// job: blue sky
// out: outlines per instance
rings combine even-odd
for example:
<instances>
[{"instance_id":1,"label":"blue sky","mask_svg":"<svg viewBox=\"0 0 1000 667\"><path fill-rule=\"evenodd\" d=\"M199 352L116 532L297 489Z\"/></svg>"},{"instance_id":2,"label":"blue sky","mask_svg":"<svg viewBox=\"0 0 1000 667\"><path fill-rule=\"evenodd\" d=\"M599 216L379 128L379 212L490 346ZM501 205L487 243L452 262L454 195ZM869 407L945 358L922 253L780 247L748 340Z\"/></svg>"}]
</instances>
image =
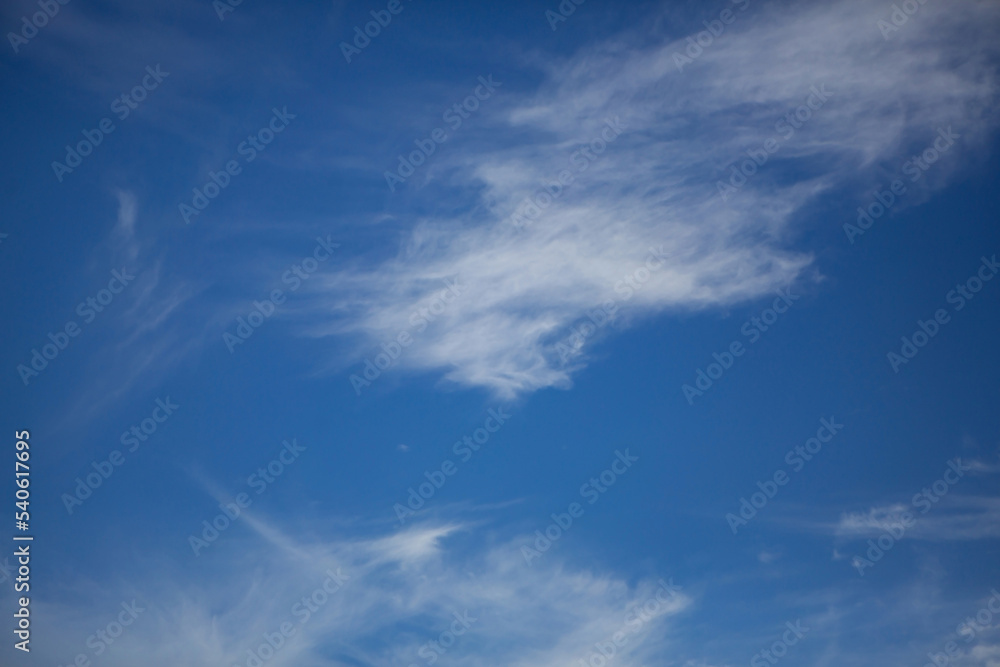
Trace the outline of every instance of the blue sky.
<instances>
[{"instance_id":1,"label":"blue sky","mask_svg":"<svg viewBox=\"0 0 1000 667\"><path fill-rule=\"evenodd\" d=\"M0 9L4 32L0 268L4 275L3 414L12 469L17 431L31 431L31 653L14 649L15 544L0 551L3 665L550 666L1000 665L1000 447L998 310L998 7L994 2L737 2L695 3L519 2L480 6L410 2L13 2ZM8 472L1 494L13 515L15 485Z\"/></svg>"}]
</instances>

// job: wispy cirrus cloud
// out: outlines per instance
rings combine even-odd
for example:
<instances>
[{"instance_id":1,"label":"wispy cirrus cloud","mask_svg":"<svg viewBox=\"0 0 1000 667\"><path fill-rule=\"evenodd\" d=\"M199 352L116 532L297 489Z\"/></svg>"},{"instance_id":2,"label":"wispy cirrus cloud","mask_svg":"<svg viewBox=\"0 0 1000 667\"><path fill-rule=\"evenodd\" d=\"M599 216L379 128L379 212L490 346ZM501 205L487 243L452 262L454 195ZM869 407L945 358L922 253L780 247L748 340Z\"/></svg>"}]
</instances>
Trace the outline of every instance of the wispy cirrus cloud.
<instances>
[{"instance_id":1,"label":"wispy cirrus cloud","mask_svg":"<svg viewBox=\"0 0 1000 667\"><path fill-rule=\"evenodd\" d=\"M996 4L986 2L928 5L889 41L876 28L884 8L852 0L796 6L776 2L753 8L680 73L672 56L688 45L678 34L665 39L649 30L630 31L562 60L534 60L529 64L544 71L544 83L531 92L505 90L506 107L482 111L495 121L491 139L454 145L427 169L421 197L460 192L482 204L470 213L427 215L414 224L396 257L373 266L352 267L324 282L311 309L310 336L352 335L363 353L407 328L411 313L447 278L465 282L468 295L446 310L398 363L404 368L441 373L446 380L507 395L569 384L573 372L586 362L584 346L568 365L555 349L575 321L611 298L621 307L621 322L665 312L724 306L754 299L780 286L817 275L811 254L796 247L796 235L810 227L801 212L821 194L845 191L857 196L897 169L909 150L949 124L961 136L962 156L993 128ZM780 150L729 203L718 197L717 183L730 177L729 167L779 133L775 123L807 102L814 86L827 88L830 98L781 144ZM575 178L525 227L512 226L509 216L567 169ZM651 244L663 248L671 260L627 297L621 281L641 267ZM628 129L602 147L601 134L608 121L621 123ZM951 166L936 167L935 184L946 182Z\"/></svg>"},{"instance_id":2,"label":"wispy cirrus cloud","mask_svg":"<svg viewBox=\"0 0 1000 667\"><path fill-rule=\"evenodd\" d=\"M102 278L111 269L133 277L107 309L95 315L93 328L101 331L101 335L87 338L90 348L86 361L86 389L79 392L67 408L60 422L63 426L93 417L140 387L145 390L153 386L208 342L206 318L189 318L189 314L208 285L208 280L190 278L172 270L163 250L150 241L148 231L142 231L142 211L140 198L131 190L114 190L117 207L116 221L104 241L98 245L89 261L88 271Z\"/></svg>"},{"instance_id":3,"label":"wispy cirrus cloud","mask_svg":"<svg viewBox=\"0 0 1000 667\"><path fill-rule=\"evenodd\" d=\"M58 640L38 649L54 660L71 660L93 629L95 611L105 602L110 614L117 609L119 600L137 598L144 614L102 659L105 665L246 665L247 652L265 642L262 636L289 622L297 630L290 640L267 661L267 665L396 664L428 664L417 652L452 626L456 613L472 620L469 628L447 650L449 660L469 665L574 666L593 649L593 644L621 630L630 611L654 598L660 584L649 580L630 585L614 575L572 569L556 562L528 568L514 543L471 550L458 547L454 538L466 530L462 525L419 524L393 534L303 541L260 519L242 517L254 530L251 540L230 539L215 557L225 559L225 567L202 560L183 577L144 575L142 585L106 589L79 610L69 602L36 601L41 621L59 628ZM626 666L644 664L667 644L663 630L693 602L689 595L674 590L640 626L615 661ZM301 600L321 587L333 571L342 583L306 616Z\"/></svg>"},{"instance_id":4,"label":"wispy cirrus cloud","mask_svg":"<svg viewBox=\"0 0 1000 667\"><path fill-rule=\"evenodd\" d=\"M979 496L950 495L940 499L933 508L927 501L928 512L924 514L910 506L898 504L874 507L864 512L843 513L836 525L835 532L838 537L853 538L877 536L886 530L887 526L898 526L905 512L916 519L913 527L906 530L907 538L938 542L943 541L962 541L1000 538L1000 498Z\"/></svg>"}]
</instances>

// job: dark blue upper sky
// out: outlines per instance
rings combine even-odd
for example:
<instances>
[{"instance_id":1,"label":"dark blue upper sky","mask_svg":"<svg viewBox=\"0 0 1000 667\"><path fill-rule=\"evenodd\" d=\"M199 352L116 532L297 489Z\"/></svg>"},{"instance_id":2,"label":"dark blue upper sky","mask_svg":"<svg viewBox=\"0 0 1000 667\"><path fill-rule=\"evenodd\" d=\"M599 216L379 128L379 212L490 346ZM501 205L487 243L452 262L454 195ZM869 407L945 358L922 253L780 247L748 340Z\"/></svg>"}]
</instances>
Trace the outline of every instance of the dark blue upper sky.
<instances>
[{"instance_id":1,"label":"dark blue upper sky","mask_svg":"<svg viewBox=\"0 0 1000 667\"><path fill-rule=\"evenodd\" d=\"M3 5L0 263L5 319L0 387L10 469L18 430L31 431L31 654L16 650L9 620L0 651L2 665L452 665L725 667L745 664L1000 666L998 319L1000 256L996 65L1000 11L995 3L736 2L694 3L521 2L486 5L410 2L13 2ZM14 613L14 546L0 552L0 608ZM0 495L14 513L13 469Z\"/></svg>"}]
</instances>

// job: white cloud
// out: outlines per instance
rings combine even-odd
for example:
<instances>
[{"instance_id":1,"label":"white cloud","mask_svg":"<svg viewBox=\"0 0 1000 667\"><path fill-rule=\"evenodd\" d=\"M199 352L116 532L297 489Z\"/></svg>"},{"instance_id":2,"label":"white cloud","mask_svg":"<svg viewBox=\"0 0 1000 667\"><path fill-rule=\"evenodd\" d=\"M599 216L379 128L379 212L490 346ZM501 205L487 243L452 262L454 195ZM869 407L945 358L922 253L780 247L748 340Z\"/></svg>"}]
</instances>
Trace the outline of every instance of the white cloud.
<instances>
[{"instance_id":1,"label":"white cloud","mask_svg":"<svg viewBox=\"0 0 1000 667\"><path fill-rule=\"evenodd\" d=\"M835 532L839 537L871 537L884 532L889 525L899 527L904 511L916 520L912 527L905 530L905 537L929 541L963 541L985 539L994 539L1000 537L1000 498L989 497L948 495L943 498L924 513L913 507L900 504L871 508L867 512L845 513L836 525Z\"/></svg>"},{"instance_id":2,"label":"white cloud","mask_svg":"<svg viewBox=\"0 0 1000 667\"><path fill-rule=\"evenodd\" d=\"M824 191L870 189L896 171L914 148L923 148L942 126L961 134L960 146L939 162L926 182L944 183L957 155L966 160L992 124L995 78L985 61L995 51L995 3L929 4L900 31L885 41L875 24L886 8L852 0L801 6L756 5L680 74L671 55L687 46L683 39L665 43L642 31L629 32L561 61L546 61L546 81L531 95L505 89L507 104L489 146L469 141L461 158L455 145L426 169L423 196L434 197L455 186L488 204L469 214L431 216L417 222L397 257L374 267L347 270L326 280L314 306L310 335L352 335L361 340L355 352L363 354L411 327L410 315L449 279L457 278L467 289L400 358L402 368L438 372L459 385L485 387L507 396L550 386L566 386L589 348L575 345L570 360L555 347L569 335L571 325L610 298L623 307L621 322L668 311L718 307L750 300L813 274L811 255L794 247L796 234L810 222L801 219L801 209ZM729 176L728 166L776 134L775 122L807 101L811 87L825 85L832 95L731 201L717 197L716 182ZM572 165L571 154L600 135L606 120L618 117L628 126L530 226L518 231L507 218L521 202ZM671 257L628 302L614 285L643 265L651 246L662 247Z\"/></svg>"},{"instance_id":3,"label":"white cloud","mask_svg":"<svg viewBox=\"0 0 1000 667\"><path fill-rule=\"evenodd\" d=\"M77 652L88 652L83 639L101 625L103 607L112 621L121 601L136 598L145 611L100 661L108 666L144 664L152 667L245 664L247 650L263 644L262 636L290 621L297 634L266 663L269 667L347 664L428 664L417 652L451 626L455 613L476 619L448 651L448 661L473 666L503 664L524 667L574 666L589 654L594 644L623 629L629 610L652 599L660 584L649 580L630 585L615 576L571 569L551 558L528 567L513 543L465 552L448 539L465 531L461 525L417 525L392 535L303 543L256 519L244 516L258 537L247 541L227 534L225 545L186 567L184 577L150 571L137 586L108 587L101 592L77 590L86 601L85 609L70 602L77 595L62 591L59 603L32 600L39 623L59 630L40 651L53 660L71 660ZM636 629L615 663L625 667L640 665L666 646L666 622L689 606L692 600L681 591L668 599ZM306 619L293 606L317 590L336 568L348 580Z\"/></svg>"},{"instance_id":4,"label":"white cloud","mask_svg":"<svg viewBox=\"0 0 1000 667\"><path fill-rule=\"evenodd\" d=\"M220 318L217 309L209 314L190 317L195 303L210 284L204 278L188 279L178 273L164 257L164 251L136 229L140 218L140 202L134 192L118 189L113 192L118 204L116 221L104 241L98 245L88 263L97 285L106 284L109 271L115 270L134 276L106 310L95 316L93 324L83 323L88 331L106 329L110 325L118 327L114 336L86 336L92 346L87 355L86 389L78 393L65 409L57 427L69 429L80 420L91 418L139 388L146 390L157 385L169 372L175 371L180 363L205 345L208 340L206 321L217 323Z\"/></svg>"}]
</instances>

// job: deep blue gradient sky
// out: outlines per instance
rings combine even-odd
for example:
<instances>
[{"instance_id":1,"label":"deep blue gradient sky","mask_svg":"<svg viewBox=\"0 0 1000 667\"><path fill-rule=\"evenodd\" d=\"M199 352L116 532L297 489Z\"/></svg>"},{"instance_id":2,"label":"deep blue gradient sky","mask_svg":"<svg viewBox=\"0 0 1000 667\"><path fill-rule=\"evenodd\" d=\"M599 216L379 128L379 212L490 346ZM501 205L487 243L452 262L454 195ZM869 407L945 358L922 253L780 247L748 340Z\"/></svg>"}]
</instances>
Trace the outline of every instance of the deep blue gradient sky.
<instances>
[{"instance_id":1,"label":"deep blue gradient sky","mask_svg":"<svg viewBox=\"0 0 1000 667\"><path fill-rule=\"evenodd\" d=\"M431 4L409 1L348 63L341 45L390 3L242 3L221 15L211 2L69 2L25 43L5 37L0 63L3 84L0 270L3 275L3 500L10 513L0 565L13 566L15 430L31 432L31 653L13 648L14 572L0 569L1 665L357 665L675 666L797 665L1000 665L1000 388L998 227L997 5L974 1L898 5L860 2L575 3ZM888 358L941 309L948 321L897 370ZM69 174L54 166L105 119L115 127ZM906 189L862 235L848 226L898 179ZM38 3L16 0L0 10L3 33L18 33ZM109 286L114 272L135 276L92 317L85 302ZM225 185L196 216L184 212L213 177ZM421 146L434 148L410 176L398 166ZM113 101L138 87L141 100L122 119ZM719 192L741 166L752 174L732 197ZM807 461L794 453L819 431L826 443ZM978 275L991 278L968 300L952 292ZM944 134L927 170L906 167ZM246 141L270 124L274 140L251 152ZM66 344L43 367L40 357L51 335ZM396 355L384 370L366 369L386 348ZM792 134L776 123L804 108Z\"/></svg>"}]
</instances>

